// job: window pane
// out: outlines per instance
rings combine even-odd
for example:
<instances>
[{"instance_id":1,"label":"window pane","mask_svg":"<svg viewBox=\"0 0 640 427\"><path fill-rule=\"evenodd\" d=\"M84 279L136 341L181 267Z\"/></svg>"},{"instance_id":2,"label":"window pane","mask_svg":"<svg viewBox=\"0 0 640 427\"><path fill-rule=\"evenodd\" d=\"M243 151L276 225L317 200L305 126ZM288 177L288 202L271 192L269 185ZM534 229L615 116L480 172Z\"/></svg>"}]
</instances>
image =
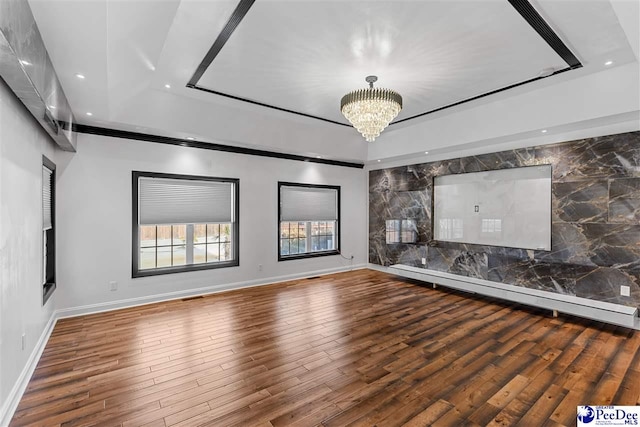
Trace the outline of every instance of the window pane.
<instances>
[{"instance_id":1,"label":"window pane","mask_svg":"<svg viewBox=\"0 0 640 427\"><path fill-rule=\"evenodd\" d=\"M156 250L154 246L150 248L140 248L140 269L147 269L156 267L155 263L156 257Z\"/></svg>"},{"instance_id":2,"label":"window pane","mask_svg":"<svg viewBox=\"0 0 640 427\"><path fill-rule=\"evenodd\" d=\"M171 225L158 225L157 228L157 246L164 246L171 245L171 237L172 229Z\"/></svg>"},{"instance_id":3,"label":"window pane","mask_svg":"<svg viewBox=\"0 0 640 427\"><path fill-rule=\"evenodd\" d=\"M173 263L171 264L175 266L178 265L186 265L186 250L185 246L173 246L172 249Z\"/></svg>"},{"instance_id":4,"label":"window pane","mask_svg":"<svg viewBox=\"0 0 640 427\"><path fill-rule=\"evenodd\" d=\"M207 251L206 244L196 244L198 245L194 245L193 254L193 260L194 264L199 264L207 262Z\"/></svg>"},{"instance_id":5,"label":"window pane","mask_svg":"<svg viewBox=\"0 0 640 427\"><path fill-rule=\"evenodd\" d=\"M232 259L231 258L231 244L229 243L224 243L220 245L220 261L224 261Z\"/></svg>"},{"instance_id":6,"label":"window pane","mask_svg":"<svg viewBox=\"0 0 640 427\"><path fill-rule=\"evenodd\" d=\"M298 248L297 253L302 253L306 252L306 239L304 238L300 238L298 244Z\"/></svg>"},{"instance_id":7,"label":"window pane","mask_svg":"<svg viewBox=\"0 0 640 427\"><path fill-rule=\"evenodd\" d=\"M215 243L211 244L207 244L207 258L208 262L215 262L219 260L219 244Z\"/></svg>"},{"instance_id":8,"label":"window pane","mask_svg":"<svg viewBox=\"0 0 640 427\"><path fill-rule=\"evenodd\" d=\"M140 226L140 247L155 247L156 243L156 226Z\"/></svg>"},{"instance_id":9,"label":"window pane","mask_svg":"<svg viewBox=\"0 0 640 427\"><path fill-rule=\"evenodd\" d=\"M218 224L208 224L207 227L207 242L209 243L218 242L219 237L220 233L220 225Z\"/></svg>"},{"instance_id":10,"label":"window pane","mask_svg":"<svg viewBox=\"0 0 640 427\"><path fill-rule=\"evenodd\" d=\"M290 223L288 222L283 222L282 224L281 222L280 233L281 238L288 238L288 237L290 233Z\"/></svg>"},{"instance_id":11,"label":"window pane","mask_svg":"<svg viewBox=\"0 0 640 427\"><path fill-rule=\"evenodd\" d=\"M220 224L220 241L223 242L231 242L231 225L228 223L224 224Z\"/></svg>"},{"instance_id":12,"label":"window pane","mask_svg":"<svg viewBox=\"0 0 640 427\"><path fill-rule=\"evenodd\" d=\"M280 255L294 255L320 251L335 250L337 221L310 221L308 222L282 222L280 225L281 236L280 237ZM311 236L306 236L309 229L311 232Z\"/></svg>"},{"instance_id":13,"label":"window pane","mask_svg":"<svg viewBox=\"0 0 640 427\"><path fill-rule=\"evenodd\" d=\"M292 238L290 239L289 240L289 246L290 254L298 254L299 252L298 248L299 240L298 238Z\"/></svg>"},{"instance_id":14,"label":"window pane","mask_svg":"<svg viewBox=\"0 0 640 427\"><path fill-rule=\"evenodd\" d=\"M186 243L186 225L175 225L172 227L173 233L173 245L182 245Z\"/></svg>"},{"instance_id":15,"label":"window pane","mask_svg":"<svg viewBox=\"0 0 640 427\"><path fill-rule=\"evenodd\" d=\"M327 222L326 224L327 230L327 234L333 235L334 234L335 226L335 222Z\"/></svg>"},{"instance_id":16,"label":"window pane","mask_svg":"<svg viewBox=\"0 0 640 427\"><path fill-rule=\"evenodd\" d=\"M194 227L194 244L205 243L206 241L206 228L207 228L206 224L195 224Z\"/></svg>"},{"instance_id":17,"label":"window pane","mask_svg":"<svg viewBox=\"0 0 640 427\"><path fill-rule=\"evenodd\" d=\"M289 240L285 238L280 240L281 243L280 248L280 252L282 255L286 255L290 254Z\"/></svg>"},{"instance_id":18,"label":"window pane","mask_svg":"<svg viewBox=\"0 0 640 427\"><path fill-rule=\"evenodd\" d=\"M172 260L171 262L172 254L172 246L168 246L164 247L157 247L157 268L163 267L167 267L171 266Z\"/></svg>"},{"instance_id":19,"label":"window pane","mask_svg":"<svg viewBox=\"0 0 640 427\"><path fill-rule=\"evenodd\" d=\"M320 239L320 250L327 250L327 237L325 236L321 236Z\"/></svg>"}]
</instances>

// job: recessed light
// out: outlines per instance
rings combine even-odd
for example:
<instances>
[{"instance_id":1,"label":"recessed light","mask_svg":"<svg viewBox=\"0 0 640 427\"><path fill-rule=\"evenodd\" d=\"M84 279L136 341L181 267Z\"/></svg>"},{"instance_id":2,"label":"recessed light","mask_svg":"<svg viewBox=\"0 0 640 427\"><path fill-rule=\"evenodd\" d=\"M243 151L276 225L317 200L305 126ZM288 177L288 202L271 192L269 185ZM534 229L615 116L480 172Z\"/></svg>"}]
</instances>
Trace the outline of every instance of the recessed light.
<instances>
[{"instance_id":1,"label":"recessed light","mask_svg":"<svg viewBox=\"0 0 640 427\"><path fill-rule=\"evenodd\" d=\"M609 66L613 64L613 61L609 60L604 63L605 66Z\"/></svg>"},{"instance_id":2,"label":"recessed light","mask_svg":"<svg viewBox=\"0 0 640 427\"><path fill-rule=\"evenodd\" d=\"M379 160L378 158L377 162L381 162L380 158Z\"/></svg>"},{"instance_id":3,"label":"recessed light","mask_svg":"<svg viewBox=\"0 0 640 427\"><path fill-rule=\"evenodd\" d=\"M23 65L28 66L32 65L31 63L25 60L20 60L19 62Z\"/></svg>"},{"instance_id":4,"label":"recessed light","mask_svg":"<svg viewBox=\"0 0 640 427\"><path fill-rule=\"evenodd\" d=\"M424 154L429 154L429 152L427 151L425 151Z\"/></svg>"},{"instance_id":5,"label":"recessed light","mask_svg":"<svg viewBox=\"0 0 640 427\"><path fill-rule=\"evenodd\" d=\"M542 133L547 133L547 130L545 129L540 132Z\"/></svg>"},{"instance_id":6,"label":"recessed light","mask_svg":"<svg viewBox=\"0 0 640 427\"><path fill-rule=\"evenodd\" d=\"M190 140L191 140L191 141L195 139L194 137L188 137L185 139Z\"/></svg>"},{"instance_id":7,"label":"recessed light","mask_svg":"<svg viewBox=\"0 0 640 427\"><path fill-rule=\"evenodd\" d=\"M85 76L83 74L77 73L74 75L79 79L85 79Z\"/></svg>"},{"instance_id":8,"label":"recessed light","mask_svg":"<svg viewBox=\"0 0 640 427\"><path fill-rule=\"evenodd\" d=\"M317 159L321 159L323 157L319 156L316 156Z\"/></svg>"},{"instance_id":9,"label":"recessed light","mask_svg":"<svg viewBox=\"0 0 640 427\"><path fill-rule=\"evenodd\" d=\"M88 116L92 116L94 114L90 112L86 112L87 117Z\"/></svg>"},{"instance_id":10,"label":"recessed light","mask_svg":"<svg viewBox=\"0 0 640 427\"><path fill-rule=\"evenodd\" d=\"M172 88L171 87L171 85L169 84L165 84L164 87L168 89Z\"/></svg>"}]
</instances>

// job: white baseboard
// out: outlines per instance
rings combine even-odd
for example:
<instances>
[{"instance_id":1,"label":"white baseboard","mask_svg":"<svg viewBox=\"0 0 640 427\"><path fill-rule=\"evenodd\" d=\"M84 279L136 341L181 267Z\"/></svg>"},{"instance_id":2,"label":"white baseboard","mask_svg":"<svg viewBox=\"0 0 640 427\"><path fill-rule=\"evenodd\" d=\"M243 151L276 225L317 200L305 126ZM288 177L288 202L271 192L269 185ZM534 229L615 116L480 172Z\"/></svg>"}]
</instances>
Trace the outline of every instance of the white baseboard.
<instances>
[{"instance_id":1,"label":"white baseboard","mask_svg":"<svg viewBox=\"0 0 640 427\"><path fill-rule=\"evenodd\" d=\"M57 321L55 310L51 315L49 320L38 340L25 365L9 394L0 411L0 426L8 426L30 380L44 350L51 334Z\"/></svg>"},{"instance_id":2,"label":"white baseboard","mask_svg":"<svg viewBox=\"0 0 640 427\"><path fill-rule=\"evenodd\" d=\"M221 284L182 291L179 291L107 302L56 310L57 319L67 318L110 311L125 308L135 307L160 302L216 293L258 286L262 286L281 282L354 270L367 268L367 264L359 264L352 266L331 268L296 274L284 275L239 282Z\"/></svg>"}]
</instances>

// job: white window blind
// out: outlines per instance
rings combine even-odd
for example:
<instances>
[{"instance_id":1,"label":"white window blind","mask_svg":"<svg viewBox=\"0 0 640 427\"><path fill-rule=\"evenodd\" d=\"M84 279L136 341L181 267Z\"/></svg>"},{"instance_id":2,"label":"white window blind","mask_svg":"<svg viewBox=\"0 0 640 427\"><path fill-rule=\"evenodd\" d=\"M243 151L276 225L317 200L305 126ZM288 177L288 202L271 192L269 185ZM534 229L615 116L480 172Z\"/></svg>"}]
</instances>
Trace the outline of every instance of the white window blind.
<instances>
[{"instance_id":1,"label":"white window blind","mask_svg":"<svg viewBox=\"0 0 640 427\"><path fill-rule=\"evenodd\" d=\"M139 180L139 225L196 223L220 223L233 222L233 183L228 182L142 177Z\"/></svg>"},{"instance_id":2,"label":"white window blind","mask_svg":"<svg viewBox=\"0 0 640 427\"><path fill-rule=\"evenodd\" d=\"M281 221L334 221L338 219L338 193L336 189L316 188L307 187L287 186L284 185L280 187L281 207Z\"/></svg>"},{"instance_id":3,"label":"white window blind","mask_svg":"<svg viewBox=\"0 0 640 427\"><path fill-rule=\"evenodd\" d=\"M43 230L48 230L52 228L52 176L53 172L49 169L43 165L42 172L42 206L43 226Z\"/></svg>"}]
</instances>

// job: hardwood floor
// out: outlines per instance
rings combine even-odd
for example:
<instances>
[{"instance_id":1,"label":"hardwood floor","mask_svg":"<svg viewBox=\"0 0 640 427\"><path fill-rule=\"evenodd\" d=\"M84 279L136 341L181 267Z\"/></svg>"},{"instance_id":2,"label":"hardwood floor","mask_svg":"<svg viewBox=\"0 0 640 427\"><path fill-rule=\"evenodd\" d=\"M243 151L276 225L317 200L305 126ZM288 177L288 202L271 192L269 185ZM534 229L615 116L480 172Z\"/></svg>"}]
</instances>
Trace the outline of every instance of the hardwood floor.
<instances>
[{"instance_id":1,"label":"hardwood floor","mask_svg":"<svg viewBox=\"0 0 640 427\"><path fill-rule=\"evenodd\" d=\"M549 312L429 287L371 270L351 272L63 320L57 324L10 425L116 426L344 426L348 425L469 426L568 426L576 424L576 405L584 404L640 405L640 332L567 317L552 318Z\"/></svg>"}]
</instances>

